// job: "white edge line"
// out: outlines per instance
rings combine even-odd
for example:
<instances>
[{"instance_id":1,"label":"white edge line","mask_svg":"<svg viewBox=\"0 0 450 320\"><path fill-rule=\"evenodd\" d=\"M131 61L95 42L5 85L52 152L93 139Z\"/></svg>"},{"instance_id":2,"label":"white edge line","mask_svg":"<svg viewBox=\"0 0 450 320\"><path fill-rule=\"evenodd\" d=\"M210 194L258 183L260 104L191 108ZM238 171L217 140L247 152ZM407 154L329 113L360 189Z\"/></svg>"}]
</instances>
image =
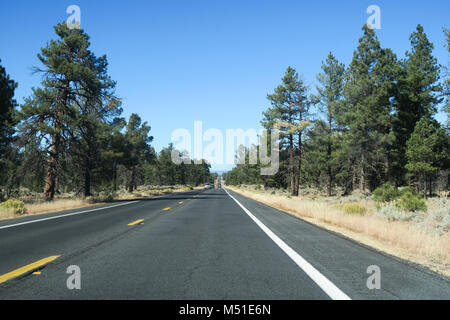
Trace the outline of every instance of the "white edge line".
<instances>
[{"instance_id":1,"label":"white edge line","mask_svg":"<svg viewBox=\"0 0 450 320\"><path fill-rule=\"evenodd\" d=\"M80 214L90 212L108 209L111 208L130 204L135 203L141 201L139 200L135 200L137 201L133 201L114 205L106 207L92 209L90 210L81 211L72 213L59 215L51 217L34 220L19 223L10 225L2 226L0 226L0 230L18 226L23 225L39 222L56 219L71 216Z\"/></svg>"},{"instance_id":2,"label":"white edge line","mask_svg":"<svg viewBox=\"0 0 450 320\"><path fill-rule=\"evenodd\" d=\"M315 268L295 251L276 235L257 218L236 199L225 189L224 189L229 196L233 199L254 222L282 249L304 272L325 292L328 296L334 300L351 300L351 298L342 291Z\"/></svg>"},{"instance_id":3,"label":"white edge line","mask_svg":"<svg viewBox=\"0 0 450 320\"><path fill-rule=\"evenodd\" d=\"M142 200L136 200L134 201L128 202L109 206L107 207L98 208L94 209L71 213L67 214L64 214L46 218L33 220L15 224L3 226L0 226L0 230L22 225L24 225L38 222L66 217L79 214L96 211L103 210L111 208L130 204L135 203L140 201ZM168 195L162 195L164 196L159 196L151 197L148 199L156 199L165 197ZM181 192L184 193L190 192L188 191L186 192Z\"/></svg>"}]
</instances>

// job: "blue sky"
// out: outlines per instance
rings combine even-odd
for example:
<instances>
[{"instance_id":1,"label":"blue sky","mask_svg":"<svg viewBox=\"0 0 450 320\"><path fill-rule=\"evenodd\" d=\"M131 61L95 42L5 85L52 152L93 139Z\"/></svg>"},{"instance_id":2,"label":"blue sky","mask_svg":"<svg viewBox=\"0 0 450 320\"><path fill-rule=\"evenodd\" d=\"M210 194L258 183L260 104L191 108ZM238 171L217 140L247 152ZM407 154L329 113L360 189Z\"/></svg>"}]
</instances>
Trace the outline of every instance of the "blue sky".
<instances>
[{"instance_id":1,"label":"blue sky","mask_svg":"<svg viewBox=\"0 0 450 320\"><path fill-rule=\"evenodd\" d=\"M194 120L203 120L203 129L214 128L222 130L240 128L260 128L261 114L269 105L265 97L278 85L287 65L295 68L314 91L315 79L322 62L330 51L341 61L348 65L361 35L361 28L369 16L366 12L367 6L374 4L380 6L382 30L377 30L382 46L392 48L400 59L409 48L409 36L420 22L435 47L434 53L440 64L449 64L448 55L444 47L443 25L450 26L450 0L413 1L399 0L286 1L237 1L233 0L221 1L108 1L104 0L78 1L73 0L37 1L15 0L1 3L0 8L0 58L7 71L19 84L15 98L20 102L31 93L31 87L39 85L41 77L31 73L31 66L40 66L36 55L49 39L55 38L52 26L67 19L66 8L73 4L80 6L82 26L91 37L92 49L98 55L107 54L110 74L118 83L117 94L123 99L124 117L136 112L152 126L153 145L157 151L168 144L173 130L183 127L193 132ZM444 117L441 113L437 118L442 121Z\"/></svg>"}]
</instances>

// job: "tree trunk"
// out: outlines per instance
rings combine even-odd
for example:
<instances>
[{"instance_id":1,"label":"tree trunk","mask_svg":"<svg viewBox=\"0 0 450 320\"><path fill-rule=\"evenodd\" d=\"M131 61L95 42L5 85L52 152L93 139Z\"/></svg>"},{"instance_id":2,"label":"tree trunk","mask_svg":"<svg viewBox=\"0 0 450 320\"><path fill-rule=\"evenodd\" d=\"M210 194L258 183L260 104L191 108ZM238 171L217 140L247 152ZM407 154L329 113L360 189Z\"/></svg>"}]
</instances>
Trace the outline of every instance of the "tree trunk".
<instances>
[{"instance_id":1,"label":"tree trunk","mask_svg":"<svg viewBox=\"0 0 450 320\"><path fill-rule=\"evenodd\" d=\"M328 118L328 137L327 156L327 165L328 185L328 196L331 197L332 193L332 171L331 164L332 144L331 140L332 130L332 119L330 115Z\"/></svg>"},{"instance_id":2,"label":"tree trunk","mask_svg":"<svg viewBox=\"0 0 450 320\"><path fill-rule=\"evenodd\" d=\"M114 173L113 171L113 183L114 191L117 191L117 166L116 162L114 162L113 169Z\"/></svg>"},{"instance_id":3,"label":"tree trunk","mask_svg":"<svg viewBox=\"0 0 450 320\"><path fill-rule=\"evenodd\" d=\"M390 182L390 160L388 155L386 154L385 158L384 169L384 177L385 181L383 182Z\"/></svg>"},{"instance_id":4,"label":"tree trunk","mask_svg":"<svg viewBox=\"0 0 450 320\"><path fill-rule=\"evenodd\" d=\"M135 168L134 166L131 170L131 175L128 188L128 190L131 194L133 192L135 184Z\"/></svg>"},{"instance_id":5,"label":"tree trunk","mask_svg":"<svg viewBox=\"0 0 450 320\"><path fill-rule=\"evenodd\" d=\"M289 141L290 145L289 150L289 161L290 181L290 186L291 196L295 196L295 181L294 162L294 156L293 151L294 153L293 142L293 136L291 135L289 135Z\"/></svg>"},{"instance_id":6,"label":"tree trunk","mask_svg":"<svg viewBox=\"0 0 450 320\"><path fill-rule=\"evenodd\" d=\"M429 197L432 197L432 177L430 174L428 183L429 185Z\"/></svg>"},{"instance_id":7,"label":"tree trunk","mask_svg":"<svg viewBox=\"0 0 450 320\"><path fill-rule=\"evenodd\" d=\"M69 81L65 80L61 83L61 88L57 96L55 103L55 118L53 127L55 131L52 136L52 143L50 147L50 154L48 164L47 175L45 184L44 195L45 200L49 201L53 200L55 192L56 186L56 180L58 160L60 151L60 135L61 125L60 121L62 121L67 101L67 96L69 88Z\"/></svg>"},{"instance_id":8,"label":"tree trunk","mask_svg":"<svg viewBox=\"0 0 450 320\"><path fill-rule=\"evenodd\" d=\"M54 198L56 183L56 178L57 164L59 152L59 138L56 133L52 137L52 144L50 150L50 154L47 171L47 175L45 185L44 197L46 201L50 201Z\"/></svg>"},{"instance_id":9,"label":"tree trunk","mask_svg":"<svg viewBox=\"0 0 450 320\"><path fill-rule=\"evenodd\" d=\"M91 196L91 191L90 193L91 185L91 180L90 165L88 160L86 165L85 172L85 184L84 191L85 197Z\"/></svg>"},{"instance_id":10,"label":"tree trunk","mask_svg":"<svg viewBox=\"0 0 450 320\"><path fill-rule=\"evenodd\" d=\"M301 175L302 161L302 148L301 150L302 142L302 135L300 131L299 136L299 142L298 159L297 170L295 186L295 191L294 195L297 196L299 195L299 187Z\"/></svg>"},{"instance_id":11,"label":"tree trunk","mask_svg":"<svg viewBox=\"0 0 450 320\"><path fill-rule=\"evenodd\" d=\"M360 183L360 191L363 192L365 191L365 156L366 155L362 154L361 159L361 166Z\"/></svg>"}]
</instances>

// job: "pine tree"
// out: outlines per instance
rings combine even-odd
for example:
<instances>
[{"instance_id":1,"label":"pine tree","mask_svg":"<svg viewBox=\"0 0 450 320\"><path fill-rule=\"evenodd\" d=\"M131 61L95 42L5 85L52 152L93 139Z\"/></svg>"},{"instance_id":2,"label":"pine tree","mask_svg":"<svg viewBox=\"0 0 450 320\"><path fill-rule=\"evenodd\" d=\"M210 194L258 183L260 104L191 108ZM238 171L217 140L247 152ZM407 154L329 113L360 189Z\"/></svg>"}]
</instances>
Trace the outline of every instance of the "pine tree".
<instances>
[{"instance_id":1,"label":"pine tree","mask_svg":"<svg viewBox=\"0 0 450 320\"><path fill-rule=\"evenodd\" d=\"M316 120L313 125L307 133L307 137L305 143L304 158L303 181L310 186L314 186L320 190L325 184L326 186L328 194L330 191L330 173L332 164L331 160L330 143L330 135L329 124L321 120Z\"/></svg>"},{"instance_id":2,"label":"pine tree","mask_svg":"<svg viewBox=\"0 0 450 320\"><path fill-rule=\"evenodd\" d=\"M398 90L396 94L396 119L394 128L397 141L396 143L398 151L397 162L397 170L401 173L398 175L402 184L403 169L406 163L406 143L413 131L417 123L423 116L430 120L436 112L436 107L442 99L437 97L442 88L438 85L439 75L439 66L436 59L432 54L434 47L427 37L422 26L418 25L415 32L410 35L411 51L406 53L406 59L402 61L402 66L397 86Z\"/></svg>"},{"instance_id":3,"label":"pine tree","mask_svg":"<svg viewBox=\"0 0 450 320\"><path fill-rule=\"evenodd\" d=\"M445 98L445 105L443 109L447 114L447 130L450 131L450 102L449 104L450 98L450 73L449 64L450 62L448 62L444 69L445 74L446 78L444 81L443 91L443 95ZM450 30L446 28L444 28L444 32L446 37L446 47L448 51L449 57L448 61L450 61Z\"/></svg>"},{"instance_id":4,"label":"pine tree","mask_svg":"<svg viewBox=\"0 0 450 320\"><path fill-rule=\"evenodd\" d=\"M407 160L406 168L412 175L412 179L419 182L419 186L425 197L427 188L431 197L432 193L432 184L436 177L437 170L448 170L450 167L450 140L445 131L436 120L423 116L416 125L415 129L407 142L407 148L406 152Z\"/></svg>"},{"instance_id":5,"label":"pine tree","mask_svg":"<svg viewBox=\"0 0 450 320\"><path fill-rule=\"evenodd\" d=\"M389 180L389 152L394 140L393 134L391 133L392 119L391 113L392 109L391 99L395 75L396 58L390 49L382 49L374 31L365 25L363 29L364 35L360 38L358 47L354 54L346 74L346 82L344 89L345 102L338 118L338 123L346 128L345 136L351 157L355 157L355 164L359 173L359 187L361 191L365 190L369 176L376 171L375 168L382 162L384 169L384 177L379 176L377 180ZM369 181L372 188L376 187L382 181Z\"/></svg>"},{"instance_id":6,"label":"pine tree","mask_svg":"<svg viewBox=\"0 0 450 320\"><path fill-rule=\"evenodd\" d=\"M0 65L0 159L3 159L7 148L11 140L14 133L14 121L13 114L14 110L17 105L16 101L14 99L14 92L18 85L14 80L10 79L10 76L6 72L5 68Z\"/></svg>"},{"instance_id":7,"label":"pine tree","mask_svg":"<svg viewBox=\"0 0 450 320\"><path fill-rule=\"evenodd\" d=\"M278 86L273 94L268 95L268 99L271 103L272 107L263 113L264 118L261 122L266 129L280 128L282 144L288 150L289 156L289 173L291 196L298 196L302 161L302 151L303 145L302 136L304 129L310 124L307 120L309 115L309 107L310 103L307 96L307 89L302 80L300 80L298 74L295 69L288 67L287 71L282 79L282 84Z\"/></svg>"},{"instance_id":8,"label":"pine tree","mask_svg":"<svg viewBox=\"0 0 450 320\"><path fill-rule=\"evenodd\" d=\"M133 113L130 117L126 127L125 136L126 146L125 161L124 165L126 169L126 185L129 192L133 192L136 188L138 184L138 172L143 168L139 165L147 161L149 161L152 154L152 149L150 148L150 144L153 140L153 136L148 136L151 128L147 124L147 122L142 122L141 118L137 114Z\"/></svg>"},{"instance_id":9,"label":"pine tree","mask_svg":"<svg viewBox=\"0 0 450 320\"><path fill-rule=\"evenodd\" d=\"M14 116L15 108L18 105L14 99L14 92L18 85L6 72L5 68L0 65L0 186L6 186L6 197L9 197L12 179L11 175L14 175L16 165L15 161L16 153L12 144L13 140L15 120ZM2 191L0 193L0 200L3 196Z\"/></svg>"},{"instance_id":10,"label":"pine tree","mask_svg":"<svg viewBox=\"0 0 450 320\"><path fill-rule=\"evenodd\" d=\"M58 40L52 40L42 49L38 57L45 68L36 68L36 72L44 73L44 78L42 82L42 88L34 89L31 97L27 98L22 106L20 113L22 133L29 137L36 136L44 142L48 156L47 173L44 194L45 200L52 200L56 191L56 184L57 174L60 167L60 159L76 138L76 125L80 112L79 104L82 99L88 99L100 95L102 86L102 75L98 66L103 64L102 58L97 59L89 49L89 37L83 30L75 29L69 29L66 23L60 23L54 27Z\"/></svg>"},{"instance_id":11,"label":"pine tree","mask_svg":"<svg viewBox=\"0 0 450 320\"><path fill-rule=\"evenodd\" d=\"M345 66L338 61L330 52L325 63L322 63L322 73L317 74L317 79L321 85L317 87L317 95L312 96L312 101L316 104L318 104L322 111L325 111L327 120L326 141L324 141L326 146L327 190L329 196L331 196L333 183L332 161L332 152L335 144L337 127L335 118L342 100L341 101L344 82Z\"/></svg>"}]
</instances>

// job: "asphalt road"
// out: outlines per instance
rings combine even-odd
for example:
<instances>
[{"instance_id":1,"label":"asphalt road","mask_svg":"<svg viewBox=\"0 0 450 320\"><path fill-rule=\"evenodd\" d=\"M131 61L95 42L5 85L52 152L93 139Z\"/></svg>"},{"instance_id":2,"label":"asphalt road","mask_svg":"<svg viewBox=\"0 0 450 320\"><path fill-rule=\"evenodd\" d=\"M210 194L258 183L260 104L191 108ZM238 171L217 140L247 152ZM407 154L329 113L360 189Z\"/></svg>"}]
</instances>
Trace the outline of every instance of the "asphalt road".
<instances>
[{"instance_id":1,"label":"asphalt road","mask_svg":"<svg viewBox=\"0 0 450 320\"><path fill-rule=\"evenodd\" d=\"M162 197L68 211L0 222L0 277L43 258L58 255L57 259L39 269L40 274L28 273L0 284L0 299L256 299L450 299L450 281L427 270L381 253L250 199L222 189L211 189L174 194ZM81 289L68 290L66 282L71 275L67 273L67 267L77 265L81 272ZM369 276L367 268L374 265L380 268L381 289L369 289L366 284ZM143 223L129 224L143 219Z\"/></svg>"}]
</instances>

